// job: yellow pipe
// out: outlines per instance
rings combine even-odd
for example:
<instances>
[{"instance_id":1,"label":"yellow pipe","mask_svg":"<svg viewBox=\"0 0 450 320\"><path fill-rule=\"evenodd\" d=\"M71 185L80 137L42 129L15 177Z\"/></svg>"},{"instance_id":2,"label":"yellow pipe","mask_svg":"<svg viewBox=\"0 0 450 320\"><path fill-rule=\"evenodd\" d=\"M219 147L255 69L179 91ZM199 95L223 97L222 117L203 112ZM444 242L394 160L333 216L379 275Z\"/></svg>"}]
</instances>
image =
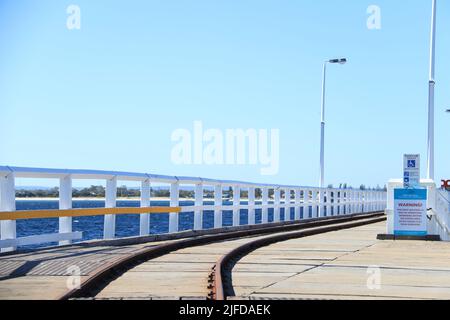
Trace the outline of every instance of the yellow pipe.
<instances>
[{"instance_id":1,"label":"yellow pipe","mask_svg":"<svg viewBox=\"0 0 450 320\"><path fill-rule=\"evenodd\" d=\"M123 208L89 208L79 209L57 210L32 210L22 211L0 212L0 221L11 220L20 220L29 219L48 218L71 217L97 216L113 214L115 215L136 214L174 213L181 213L181 207L125 207Z\"/></svg>"}]
</instances>

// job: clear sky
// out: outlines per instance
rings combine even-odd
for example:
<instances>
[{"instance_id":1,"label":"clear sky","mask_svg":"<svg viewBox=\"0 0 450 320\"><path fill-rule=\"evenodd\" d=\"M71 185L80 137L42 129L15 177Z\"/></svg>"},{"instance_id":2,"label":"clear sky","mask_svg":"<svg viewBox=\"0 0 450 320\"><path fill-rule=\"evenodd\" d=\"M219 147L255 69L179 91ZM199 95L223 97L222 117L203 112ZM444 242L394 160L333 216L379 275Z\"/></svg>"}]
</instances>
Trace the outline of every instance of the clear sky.
<instances>
[{"instance_id":1,"label":"clear sky","mask_svg":"<svg viewBox=\"0 0 450 320\"><path fill-rule=\"evenodd\" d=\"M346 182L355 186L385 184L388 179L401 177L403 153L421 153L425 175L426 150L429 38L431 1L354 0L338 1L280 0L188 0L105 1L0 0L0 165L114 170L195 176L285 184L318 185L319 161L321 75L322 62L326 59L344 56L350 60L346 66L332 65L328 70L326 149L326 184ZM259 165L236 166L176 165L171 161L172 131L181 128L192 130L195 120L201 120L205 128L232 129L280 129L280 171L274 176L261 176ZM443 112L450 107L450 2L438 1L436 95L436 178L450 178L450 115ZM81 30L70 30L66 27L67 7L73 3L81 9ZM370 4L381 7L381 30L369 30L366 25Z\"/></svg>"}]
</instances>

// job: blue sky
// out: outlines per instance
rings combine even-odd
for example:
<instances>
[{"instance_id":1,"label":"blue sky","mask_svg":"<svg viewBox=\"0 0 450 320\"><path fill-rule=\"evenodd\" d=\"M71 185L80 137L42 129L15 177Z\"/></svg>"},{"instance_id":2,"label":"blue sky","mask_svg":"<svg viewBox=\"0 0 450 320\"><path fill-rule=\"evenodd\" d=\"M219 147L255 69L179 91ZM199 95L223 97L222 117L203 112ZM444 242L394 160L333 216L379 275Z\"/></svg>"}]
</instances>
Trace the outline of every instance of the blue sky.
<instances>
[{"instance_id":1,"label":"blue sky","mask_svg":"<svg viewBox=\"0 0 450 320\"><path fill-rule=\"evenodd\" d=\"M425 175L426 148L429 41L431 1L352 0L342 1L267 1L263 0L227 1L196 0L184 1L105 1L62 1L0 0L0 165L100 169L196 176L286 184L318 185L319 156L321 69L324 59L345 56L350 60L346 66L330 66L328 76L326 144L326 184L346 182L355 186L385 184L388 179L401 176L403 153L421 153ZM280 170L276 176L261 176L259 166L178 166L171 162L172 132L179 128L192 129L195 120L201 120L206 128L280 129ZM436 178L450 178L450 114L443 113L450 105L450 61L450 39L445 36L450 28L450 3L438 1L438 13L436 113ZM369 30L366 26L368 6L373 4L381 8L382 30ZM68 30L66 9L72 3L81 8L81 30Z\"/></svg>"}]
</instances>

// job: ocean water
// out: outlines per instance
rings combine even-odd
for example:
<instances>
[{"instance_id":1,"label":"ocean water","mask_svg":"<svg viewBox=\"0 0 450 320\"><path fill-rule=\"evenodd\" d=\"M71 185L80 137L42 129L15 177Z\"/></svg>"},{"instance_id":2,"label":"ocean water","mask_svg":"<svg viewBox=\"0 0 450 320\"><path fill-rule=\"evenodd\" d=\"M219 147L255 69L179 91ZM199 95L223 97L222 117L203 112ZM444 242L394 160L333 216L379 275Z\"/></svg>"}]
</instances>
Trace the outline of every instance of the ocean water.
<instances>
[{"instance_id":1,"label":"ocean water","mask_svg":"<svg viewBox=\"0 0 450 320\"><path fill-rule=\"evenodd\" d=\"M21 220L17 221L17 237L22 237L34 235L58 233L58 219L53 218L51 219L43 219ZM83 232L83 239L79 241L103 239L103 216L95 216L93 217L79 217L73 218L73 231L79 231ZM139 215L118 215L116 218L116 237L130 237L139 235ZM168 232L169 222L169 214L152 214L150 217L150 234L162 234ZM17 210L59 209L59 204L57 200L51 201L40 201L17 201L16 206ZM194 219L194 212L179 214L179 230L181 231L193 229ZM73 200L73 208L98 208L106 206L104 201L83 201ZM214 222L214 211L203 211L203 229L209 229L213 228ZM224 226L232 226L232 211L222 211L222 220ZM140 207L140 201L117 201L117 207ZM240 225L248 225L248 210L240 210ZM20 247L23 249L31 249L45 246L56 245L56 243L46 243L44 244ZM150 206L169 206L169 201L152 201ZM256 209L256 222L260 224L261 220L262 210ZM180 201L180 206L193 206L195 202L189 201ZM269 222L273 221L274 210L269 208ZM291 220L294 219L294 209L290 209ZM285 212L281 208L281 219L284 220ZM213 202L204 201L204 205L213 205ZM225 201L223 205L232 205L232 202ZM300 215L303 217L303 210Z\"/></svg>"}]
</instances>

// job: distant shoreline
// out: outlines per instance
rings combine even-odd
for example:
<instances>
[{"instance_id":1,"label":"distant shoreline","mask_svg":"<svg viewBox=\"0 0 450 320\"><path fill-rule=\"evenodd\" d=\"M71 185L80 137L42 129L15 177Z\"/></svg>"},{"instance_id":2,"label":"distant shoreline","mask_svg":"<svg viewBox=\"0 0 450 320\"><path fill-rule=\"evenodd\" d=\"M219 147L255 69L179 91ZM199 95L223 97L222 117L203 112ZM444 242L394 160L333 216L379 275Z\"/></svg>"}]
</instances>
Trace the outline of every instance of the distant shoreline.
<instances>
[{"instance_id":1,"label":"distant shoreline","mask_svg":"<svg viewBox=\"0 0 450 320\"><path fill-rule=\"evenodd\" d=\"M46 197L48 198L42 197L38 197L34 198L17 198L14 200L19 201L59 201L59 198L53 197ZM82 197L78 198L72 198L72 201L105 201L105 198L91 198ZM140 197L119 197L118 196L117 201L141 201ZM159 198L151 198L151 201L170 201L170 198L166 197L163 197ZM180 198L180 201L195 201L195 199L191 198ZM203 202L204 201L214 201L214 199L208 198L204 198ZM240 199L243 200L247 200L245 199Z\"/></svg>"},{"instance_id":2,"label":"distant shoreline","mask_svg":"<svg viewBox=\"0 0 450 320\"><path fill-rule=\"evenodd\" d=\"M59 198L55 197L46 197L26 198L22 198L18 197L20 198L16 198L16 201L59 201ZM78 198L72 198L72 201L105 201L104 197L93 198L85 197L80 197ZM119 197L118 196L117 201L140 201L140 197ZM162 198L151 198L151 201L170 201L170 198L164 197L160 197ZM192 199L181 199L184 200L194 200Z\"/></svg>"}]
</instances>

